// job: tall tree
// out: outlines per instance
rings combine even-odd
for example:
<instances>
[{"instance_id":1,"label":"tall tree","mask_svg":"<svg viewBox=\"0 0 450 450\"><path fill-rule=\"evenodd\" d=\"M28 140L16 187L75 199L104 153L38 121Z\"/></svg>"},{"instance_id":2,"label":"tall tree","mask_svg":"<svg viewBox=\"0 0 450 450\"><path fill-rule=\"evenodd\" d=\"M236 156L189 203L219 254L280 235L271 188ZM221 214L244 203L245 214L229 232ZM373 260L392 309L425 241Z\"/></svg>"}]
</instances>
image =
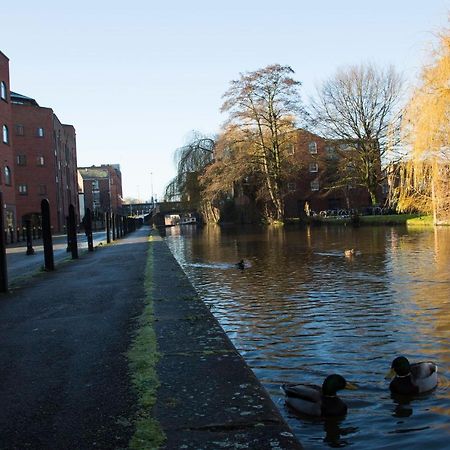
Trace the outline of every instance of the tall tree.
<instances>
[{"instance_id":1,"label":"tall tree","mask_svg":"<svg viewBox=\"0 0 450 450\"><path fill-rule=\"evenodd\" d=\"M399 103L402 91L402 80L393 67L383 70L378 69L372 65L360 65L338 70L336 74L321 85L311 107L311 118L314 127L319 129L325 136L342 141L342 146L339 152L340 157L344 162L348 157L349 165L341 164L341 178L350 178L353 185L365 187L373 204L377 203L377 191L382 180L381 161L388 150L393 144L392 139L396 137L396 131L399 125Z\"/></svg>"},{"instance_id":2,"label":"tall tree","mask_svg":"<svg viewBox=\"0 0 450 450\"><path fill-rule=\"evenodd\" d=\"M424 67L420 83L414 92L405 110L403 125L405 142L409 149L406 161L399 166L401 180L395 192L398 196L398 205L401 210L407 210L413 208L433 213L435 224L450 223L450 33L447 29L441 36L439 48L434 52L433 59L430 64Z\"/></svg>"},{"instance_id":3,"label":"tall tree","mask_svg":"<svg viewBox=\"0 0 450 450\"><path fill-rule=\"evenodd\" d=\"M276 64L255 71L241 74L239 79L231 81L229 88L223 96L225 100L221 110L229 114L229 118L224 127L225 145L222 146L222 157L217 170L228 173L228 177L237 181L251 177L259 182L259 198L264 198L268 220L282 220L284 213L284 194L288 164L286 160L288 146L292 139L296 117L302 111L300 96L298 90L300 83L292 78L293 71L290 67ZM235 163L226 165L232 154ZM215 186L220 190L226 186Z\"/></svg>"}]
</instances>

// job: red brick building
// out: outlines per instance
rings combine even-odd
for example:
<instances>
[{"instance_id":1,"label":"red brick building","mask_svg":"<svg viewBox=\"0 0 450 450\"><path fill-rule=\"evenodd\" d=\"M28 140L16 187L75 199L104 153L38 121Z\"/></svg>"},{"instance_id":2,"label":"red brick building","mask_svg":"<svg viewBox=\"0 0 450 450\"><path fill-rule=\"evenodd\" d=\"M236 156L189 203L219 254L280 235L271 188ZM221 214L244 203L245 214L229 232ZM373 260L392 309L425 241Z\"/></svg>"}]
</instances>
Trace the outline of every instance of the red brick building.
<instances>
[{"instance_id":1,"label":"red brick building","mask_svg":"<svg viewBox=\"0 0 450 450\"><path fill-rule=\"evenodd\" d=\"M101 166L81 167L77 170L83 179L83 186L85 207L90 209L96 219L101 220L103 215L108 211L115 213L122 213L122 178L120 170L120 165L116 164L110 164Z\"/></svg>"},{"instance_id":2,"label":"red brick building","mask_svg":"<svg viewBox=\"0 0 450 450\"><path fill-rule=\"evenodd\" d=\"M78 210L77 165L75 128L71 125L62 124L50 108L42 107L32 98L11 92L13 135L14 143L15 173L17 221L20 226L25 220L30 219L35 226L40 224L41 199L47 198L50 204L51 222L54 231L63 231L71 203Z\"/></svg>"},{"instance_id":3,"label":"red brick building","mask_svg":"<svg viewBox=\"0 0 450 450\"><path fill-rule=\"evenodd\" d=\"M0 205L4 214L4 224L6 228L12 227L16 227L16 206L14 176L13 133L10 87L9 70L9 60L0 50L0 126L1 130L0 149L0 190L3 195L3 205Z\"/></svg>"},{"instance_id":4,"label":"red brick building","mask_svg":"<svg viewBox=\"0 0 450 450\"><path fill-rule=\"evenodd\" d=\"M299 217L303 215L306 203L312 211L360 208L370 205L370 199L367 190L363 188L344 185L339 188L330 189L330 180L335 174L336 168L342 149L346 144L333 140L326 139L320 136L302 129L296 131L295 142L288 151L290 157L295 158L299 161L301 168L298 178L288 185L288 193L285 199L285 207L286 217Z\"/></svg>"}]
</instances>

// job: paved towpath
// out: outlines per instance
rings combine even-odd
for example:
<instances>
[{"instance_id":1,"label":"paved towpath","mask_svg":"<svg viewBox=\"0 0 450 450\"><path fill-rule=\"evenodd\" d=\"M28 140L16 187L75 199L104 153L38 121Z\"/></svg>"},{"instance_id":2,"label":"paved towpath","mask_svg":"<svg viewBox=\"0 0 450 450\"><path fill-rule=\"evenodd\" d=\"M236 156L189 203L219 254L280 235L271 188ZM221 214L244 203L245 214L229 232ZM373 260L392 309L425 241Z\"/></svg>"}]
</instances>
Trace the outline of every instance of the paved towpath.
<instances>
[{"instance_id":1,"label":"paved towpath","mask_svg":"<svg viewBox=\"0 0 450 450\"><path fill-rule=\"evenodd\" d=\"M144 293L144 272L147 256L149 228L143 228L114 244L60 265L55 272L38 274L9 294L0 295L0 449L109 449L126 447L132 431L126 420L134 414L135 398L130 389L127 360L125 354L130 342L136 316L141 312Z\"/></svg>"},{"instance_id":2,"label":"paved towpath","mask_svg":"<svg viewBox=\"0 0 450 450\"><path fill-rule=\"evenodd\" d=\"M148 255L153 259L152 292L157 340L161 355L157 369L160 382L154 413L167 437L165 449L297 449L301 448L270 399L190 284L163 241L156 236L148 243L149 227L144 227L115 243L81 255L80 259L60 264L54 273L42 273L24 281L10 293L0 295L0 449L47 449L52 450L125 449L133 432L132 420L136 411L136 398L131 388L126 355L145 300L144 275Z\"/></svg>"}]
</instances>

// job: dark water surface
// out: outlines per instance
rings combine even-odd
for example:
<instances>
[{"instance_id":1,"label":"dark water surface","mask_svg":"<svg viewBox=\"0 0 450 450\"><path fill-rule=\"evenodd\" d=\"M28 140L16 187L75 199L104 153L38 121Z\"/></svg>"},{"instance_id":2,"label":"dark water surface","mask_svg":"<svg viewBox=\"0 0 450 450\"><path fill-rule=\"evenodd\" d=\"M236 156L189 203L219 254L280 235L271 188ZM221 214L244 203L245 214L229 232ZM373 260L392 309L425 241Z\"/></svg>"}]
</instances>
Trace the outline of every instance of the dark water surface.
<instances>
[{"instance_id":1,"label":"dark water surface","mask_svg":"<svg viewBox=\"0 0 450 450\"><path fill-rule=\"evenodd\" d=\"M450 227L434 231L383 227L337 227L246 229L220 229L217 225L202 228L188 227L167 229L167 243L201 296L211 309L234 344L261 381L306 449L349 446L367 449L450 449ZM303 382L321 384L326 375L338 372L360 387L355 391L341 391L340 395L350 407L347 416L340 420L323 420L298 417L286 408L280 386L284 382ZM405 400L391 398L385 376L394 357L402 353L413 361L432 360L439 365L439 386L431 393ZM356 248L361 254L351 259L344 256L344 249ZM242 257L249 267L242 271L233 266Z\"/></svg>"}]
</instances>

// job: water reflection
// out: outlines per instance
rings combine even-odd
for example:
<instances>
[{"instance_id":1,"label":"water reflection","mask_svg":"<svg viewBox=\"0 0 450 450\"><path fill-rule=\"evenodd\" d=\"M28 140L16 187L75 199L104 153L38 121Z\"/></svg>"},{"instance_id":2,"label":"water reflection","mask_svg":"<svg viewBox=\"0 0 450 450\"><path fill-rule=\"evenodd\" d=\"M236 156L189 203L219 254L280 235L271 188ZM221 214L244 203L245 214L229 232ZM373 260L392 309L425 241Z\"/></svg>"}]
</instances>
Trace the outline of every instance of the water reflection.
<instances>
[{"instance_id":1,"label":"water reflection","mask_svg":"<svg viewBox=\"0 0 450 450\"><path fill-rule=\"evenodd\" d=\"M222 229L215 226L201 229L189 227L177 235L174 229L168 230L167 242L201 296L208 304L238 349L263 383L306 449L352 445L367 448L431 447L444 448L449 431L450 395L447 386L449 358L450 230L443 228L434 232L409 231L404 228L348 228L342 227L300 228ZM340 373L361 387L358 391L346 392L342 396L349 406L347 417L338 423L316 422L301 420L286 410L279 386L285 382L320 383L331 372ZM403 403L391 397L383 374L389 369L392 359L402 353L411 360L435 360L439 364L440 384L430 395ZM356 248L361 254L352 258L344 258L344 249ZM252 267L236 270L235 263L241 259L248 261Z\"/></svg>"}]
</instances>

